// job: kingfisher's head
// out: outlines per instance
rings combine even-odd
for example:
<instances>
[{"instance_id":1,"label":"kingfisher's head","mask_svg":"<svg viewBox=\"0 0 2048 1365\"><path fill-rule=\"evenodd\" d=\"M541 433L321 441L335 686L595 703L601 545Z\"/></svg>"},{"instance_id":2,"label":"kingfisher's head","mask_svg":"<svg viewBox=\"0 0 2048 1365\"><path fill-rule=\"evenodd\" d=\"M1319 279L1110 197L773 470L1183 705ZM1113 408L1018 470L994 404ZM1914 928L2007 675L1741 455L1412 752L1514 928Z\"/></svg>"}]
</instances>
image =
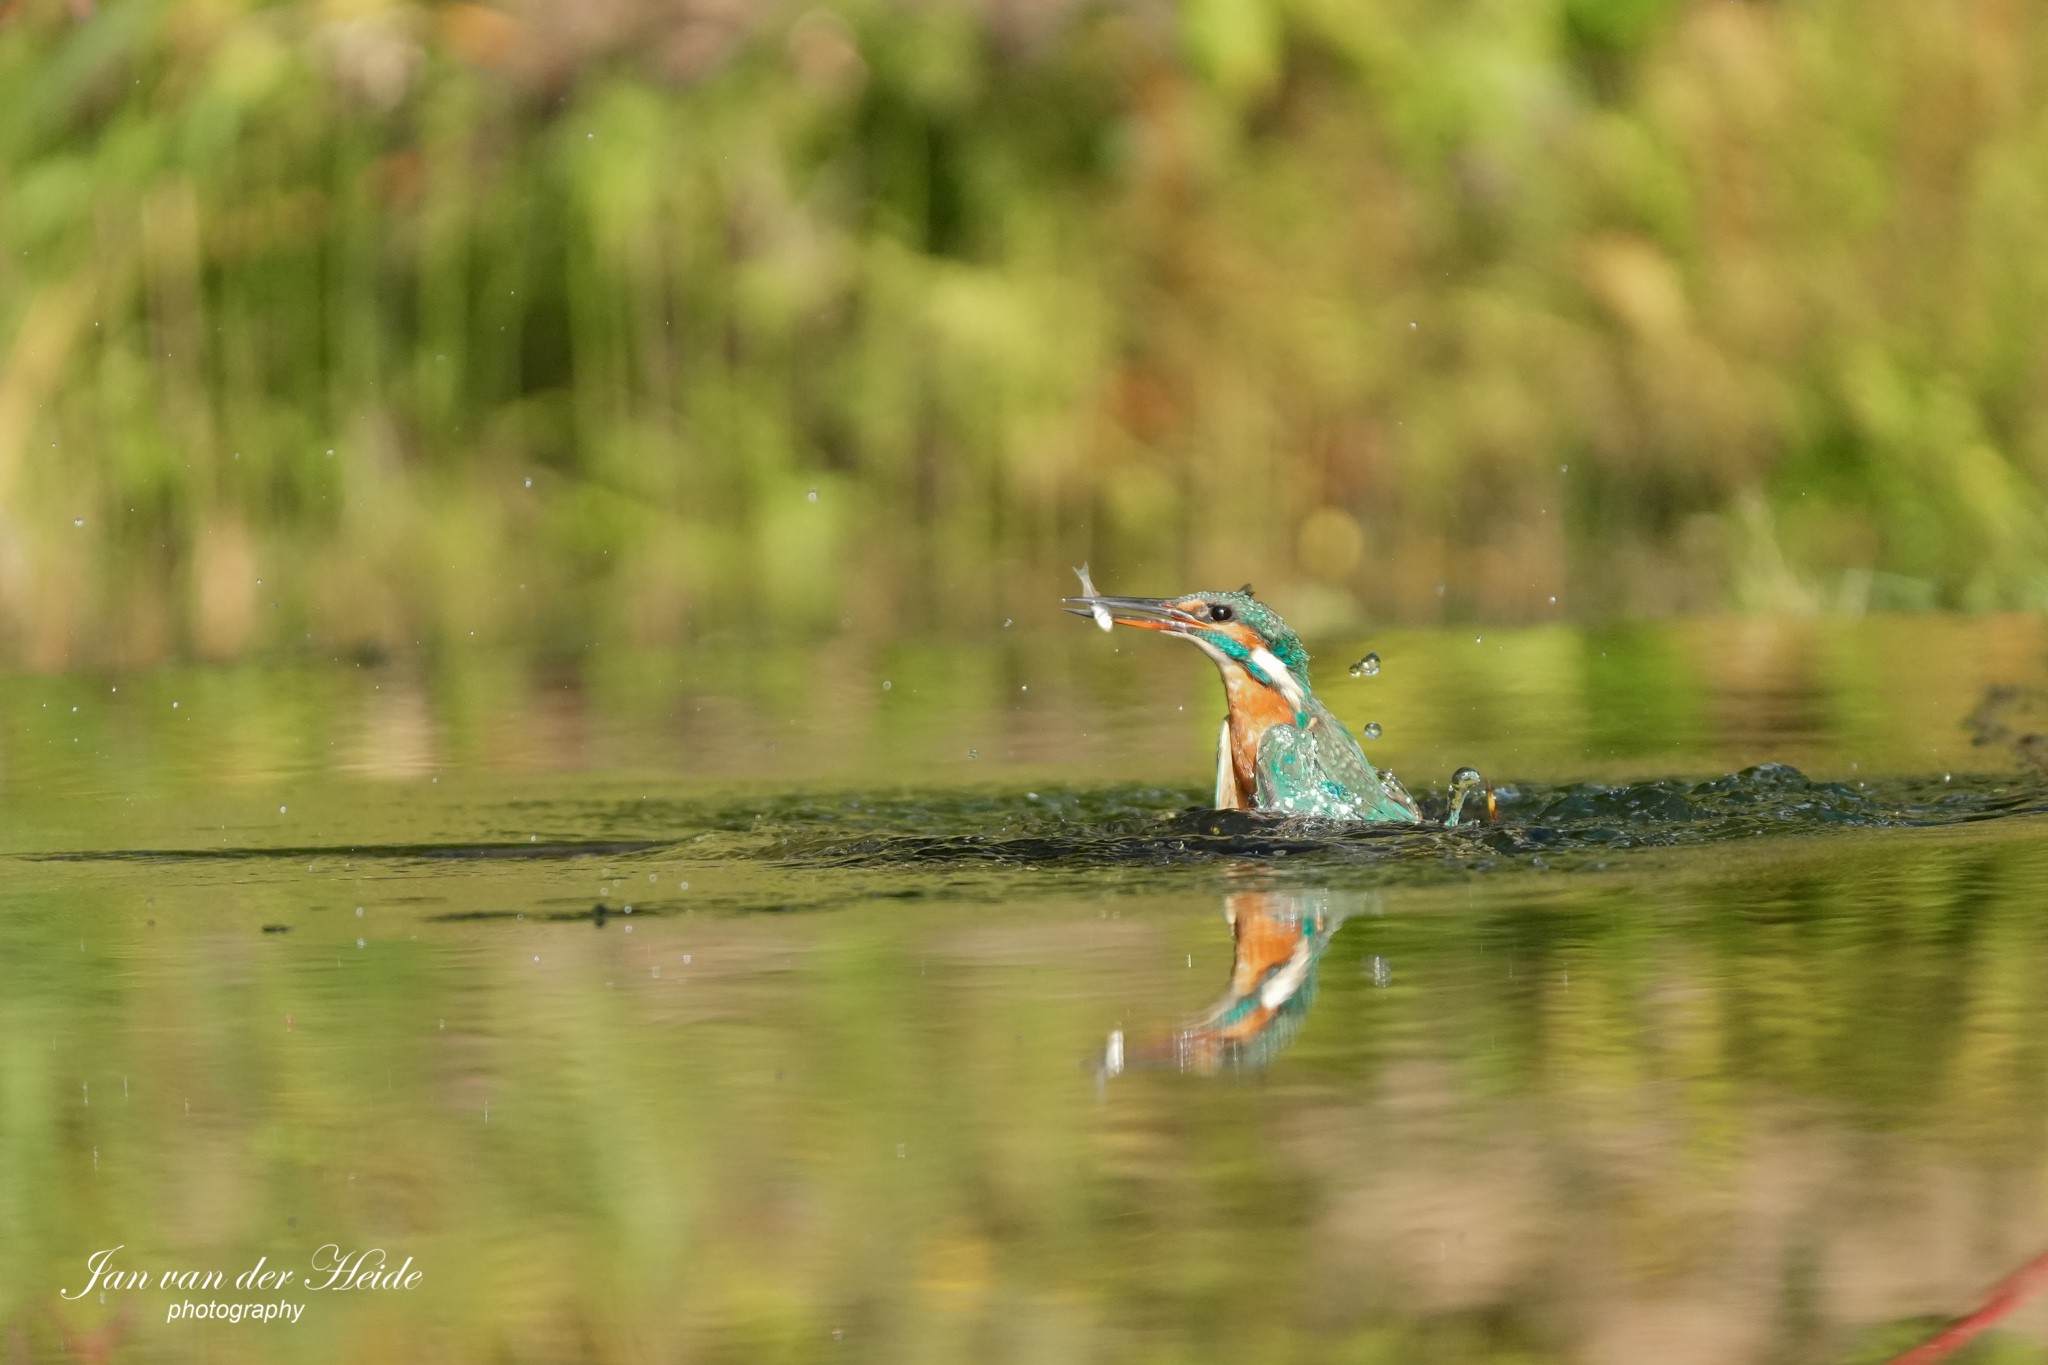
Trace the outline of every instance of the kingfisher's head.
<instances>
[{"instance_id":1,"label":"kingfisher's head","mask_svg":"<svg viewBox=\"0 0 2048 1365\"><path fill-rule=\"evenodd\" d=\"M1206 591L1168 599L1096 596L1065 598L1066 610L1077 615L1174 635L1195 643L1218 664L1228 686L1238 682L1236 675L1283 698L1290 712L1300 712L1309 693L1308 656L1299 639L1277 613L1256 599L1249 584L1236 591Z\"/></svg>"}]
</instances>

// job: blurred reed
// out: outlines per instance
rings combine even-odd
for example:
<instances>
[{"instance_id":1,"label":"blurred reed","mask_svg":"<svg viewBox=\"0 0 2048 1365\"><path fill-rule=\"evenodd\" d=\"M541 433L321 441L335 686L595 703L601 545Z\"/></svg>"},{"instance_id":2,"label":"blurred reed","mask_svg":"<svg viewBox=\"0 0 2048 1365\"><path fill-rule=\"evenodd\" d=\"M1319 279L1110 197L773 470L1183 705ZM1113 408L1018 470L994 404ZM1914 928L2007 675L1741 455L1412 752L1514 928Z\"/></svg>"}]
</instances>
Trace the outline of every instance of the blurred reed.
<instances>
[{"instance_id":1,"label":"blurred reed","mask_svg":"<svg viewBox=\"0 0 2048 1365\"><path fill-rule=\"evenodd\" d=\"M37 665L313 648L393 653L476 637L566 649L722 631L947 628L1038 610L1083 556L1117 589L1254 581L1311 629L1395 619L2048 605L2048 14L2013 0L1344 5L1326 0L761 6L726 0L562 6L222 0L10 0L0 17L0 633Z\"/></svg>"}]
</instances>

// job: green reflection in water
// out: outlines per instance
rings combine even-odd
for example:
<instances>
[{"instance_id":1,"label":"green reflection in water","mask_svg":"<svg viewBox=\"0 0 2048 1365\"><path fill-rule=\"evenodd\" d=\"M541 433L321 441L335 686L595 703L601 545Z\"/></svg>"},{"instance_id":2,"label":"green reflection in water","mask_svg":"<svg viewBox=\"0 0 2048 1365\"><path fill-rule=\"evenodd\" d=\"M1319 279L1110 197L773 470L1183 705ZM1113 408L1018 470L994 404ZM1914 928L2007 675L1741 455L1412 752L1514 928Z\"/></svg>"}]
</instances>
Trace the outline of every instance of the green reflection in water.
<instances>
[{"instance_id":1,"label":"green reflection in water","mask_svg":"<svg viewBox=\"0 0 2048 1365\"><path fill-rule=\"evenodd\" d=\"M1911 1316L1952 1312L2043 1244L2048 851L2037 783L1959 727L1988 683L2040 684L2033 623L1692 626L1629 644L1538 632L1497 642L1521 667L1494 692L1478 669L1434 713L1424 701L1470 638L1383 639L1386 691L1332 689L1347 716L1370 704L1417 782L1474 760L1524 789L1495 829L1376 842L1229 828L1193 816L1215 715L1207 678L1129 654L924 650L838 666L792 655L611 659L574 673L462 659L434 671L340 668L8 679L0 693L0 1228L0 1351L39 1360L105 1325L146 1360L1835 1360ZM1256 1069L1133 1068L1100 1085L1103 1039L1161 1037L1214 1001L1247 940L1216 914L1226 899L1345 918L1318 939L1313 999ZM307 1301L300 1326L165 1322L165 1290L57 1301L103 1246L137 1269L297 1267L325 1242L415 1257L419 1289ZM1769 757L1793 758L1836 783L1687 784ZM1559 784L1632 775L1602 748L1635 743L1682 783L1604 790ZM1937 640L1910 684L1872 672L1908 636ZM1996 817L1915 828L1871 825L1908 811ZM1658 726L1600 717L1676 693ZM1616 848L1612 830L1685 834L1676 847ZM1494 718L1467 739L1458 707Z\"/></svg>"}]
</instances>

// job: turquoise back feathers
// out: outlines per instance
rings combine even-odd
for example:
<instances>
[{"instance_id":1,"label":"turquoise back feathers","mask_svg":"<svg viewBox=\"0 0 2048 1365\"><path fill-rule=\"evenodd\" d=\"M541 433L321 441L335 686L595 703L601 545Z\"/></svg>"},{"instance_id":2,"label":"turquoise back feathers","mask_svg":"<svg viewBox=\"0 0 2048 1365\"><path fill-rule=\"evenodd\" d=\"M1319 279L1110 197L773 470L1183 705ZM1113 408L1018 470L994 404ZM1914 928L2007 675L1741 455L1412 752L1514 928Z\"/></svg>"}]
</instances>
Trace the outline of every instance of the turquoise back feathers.
<instances>
[{"instance_id":1,"label":"turquoise back feathers","mask_svg":"<svg viewBox=\"0 0 2048 1365\"><path fill-rule=\"evenodd\" d=\"M1414 800L1393 773L1381 773L1367 760L1357 740L1320 701L1310 694L1296 723L1271 725L1260 738L1257 749L1255 810L1340 821L1416 823L1422 818Z\"/></svg>"}]
</instances>

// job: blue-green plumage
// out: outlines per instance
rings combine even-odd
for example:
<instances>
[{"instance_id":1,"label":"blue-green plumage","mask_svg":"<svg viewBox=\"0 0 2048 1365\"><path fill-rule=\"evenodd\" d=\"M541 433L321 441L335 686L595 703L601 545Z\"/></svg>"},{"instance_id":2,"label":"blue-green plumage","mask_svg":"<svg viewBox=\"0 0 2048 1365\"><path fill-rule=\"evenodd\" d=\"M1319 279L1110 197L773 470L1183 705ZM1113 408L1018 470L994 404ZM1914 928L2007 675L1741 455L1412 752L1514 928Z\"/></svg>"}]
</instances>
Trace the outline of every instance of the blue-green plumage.
<instances>
[{"instance_id":1,"label":"blue-green plumage","mask_svg":"<svg viewBox=\"0 0 2048 1365\"><path fill-rule=\"evenodd\" d=\"M1414 823L1422 819L1416 805L1397 776L1374 769L1350 731L1311 694L1296 722L1271 725L1261 734L1257 748L1255 809L1332 820Z\"/></svg>"}]
</instances>

